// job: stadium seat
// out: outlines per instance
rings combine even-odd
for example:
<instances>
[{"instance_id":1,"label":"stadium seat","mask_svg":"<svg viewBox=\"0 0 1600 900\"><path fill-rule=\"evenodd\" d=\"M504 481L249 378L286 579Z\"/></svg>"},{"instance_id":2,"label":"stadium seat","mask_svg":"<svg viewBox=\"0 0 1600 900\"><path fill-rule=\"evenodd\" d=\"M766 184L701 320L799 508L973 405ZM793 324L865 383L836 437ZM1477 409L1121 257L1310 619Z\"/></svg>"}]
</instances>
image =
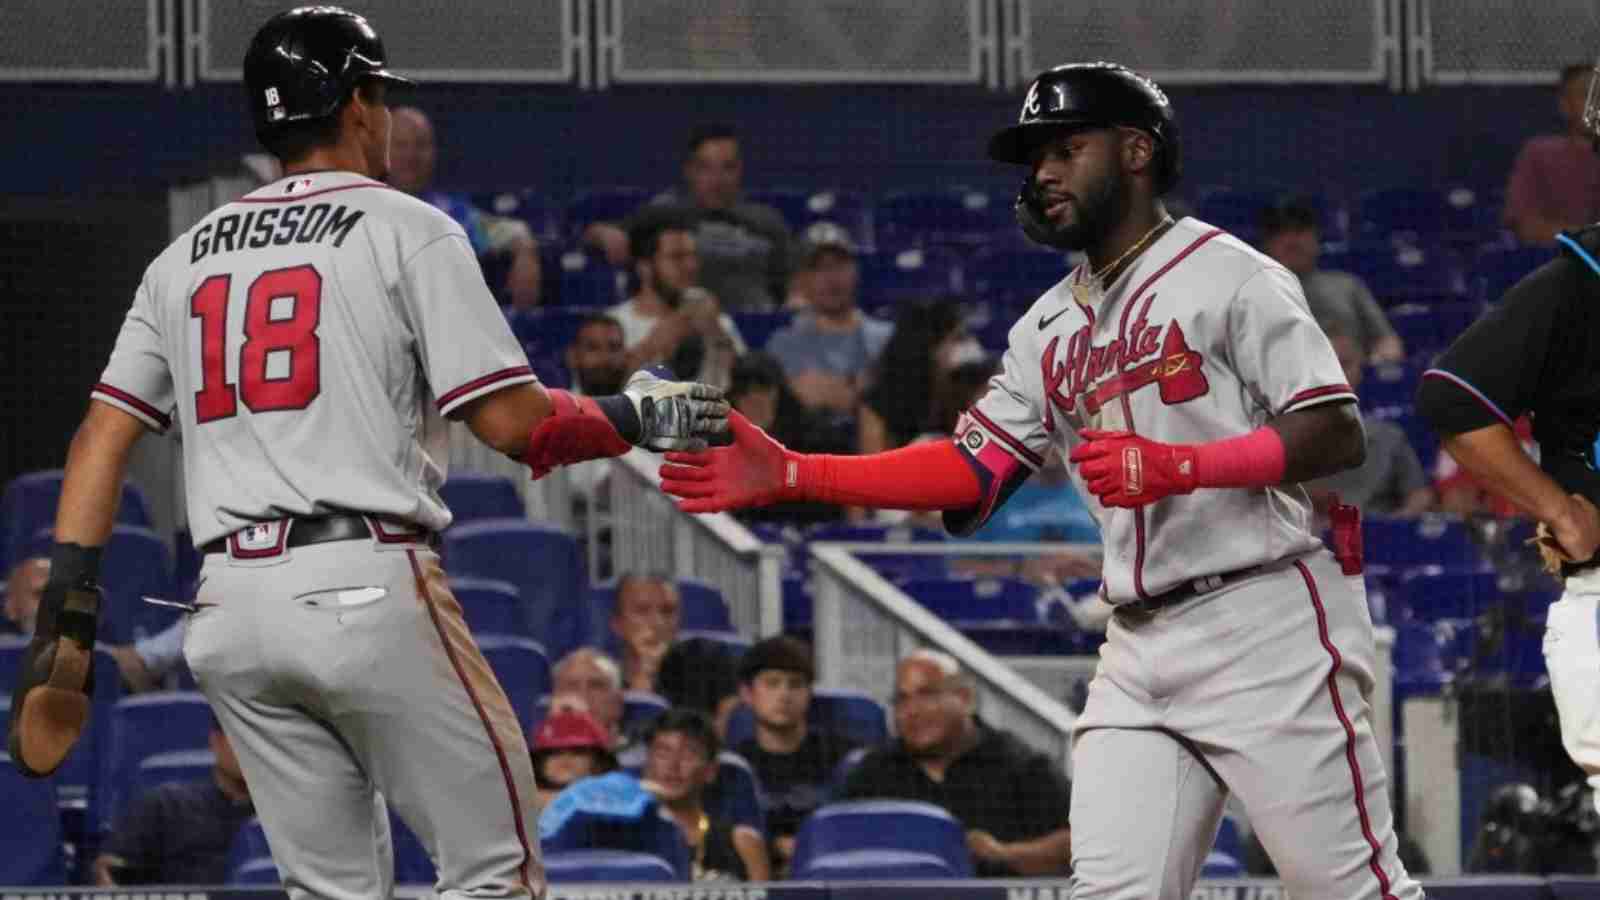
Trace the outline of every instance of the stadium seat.
<instances>
[{"instance_id":1,"label":"stadium seat","mask_svg":"<svg viewBox=\"0 0 1600 900\"><path fill-rule=\"evenodd\" d=\"M789 633L809 631L813 618L813 603L807 576L804 572L785 573L782 579L783 622L785 631Z\"/></svg>"},{"instance_id":2,"label":"stadium seat","mask_svg":"<svg viewBox=\"0 0 1600 900\"><path fill-rule=\"evenodd\" d=\"M1035 585L1014 578L978 578L948 577L944 578L913 578L900 583L901 589L931 611L957 627L970 623L1000 623L1037 624L1041 622L1038 606L1039 590Z\"/></svg>"},{"instance_id":3,"label":"stadium seat","mask_svg":"<svg viewBox=\"0 0 1600 900\"><path fill-rule=\"evenodd\" d=\"M802 868L797 862L792 877L803 880L822 881L920 880L961 878L948 861L929 853L910 850L886 849L864 849L829 853L810 858Z\"/></svg>"},{"instance_id":4,"label":"stadium seat","mask_svg":"<svg viewBox=\"0 0 1600 900\"><path fill-rule=\"evenodd\" d=\"M149 790L166 783L181 783L209 779L216 762L215 755L209 750L183 750L150 755L139 762L132 781L125 795L129 802Z\"/></svg>"},{"instance_id":5,"label":"stadium seat","mask_svg":"<svg viewBox=\"0 0 1600 900\"><path fill-rule=\"evenodd\" d=\"M598 222L608 222L619 224L636 210L650 201L655 192L641 187L618 186L605 188L591 188L580 191L574 201L567 206L565 220L565 230L570 239L577 240L588 225Z\"/></svg>"},{"instance_id":6,"label":"stadium seat","mask_svg":"<svg viewBox=\"0 0 1600 900\"><path fill-rule=\"evenodd\" d=\"M1474 567L1477 556L1469 532L1459 519L1443 515L1430 515L1417 518L1394 518L1370 516L1364 518L1363 527L1366 559L1370 564L1400 568L1424 565L1436 565L1456 570Z\"/></svg>"},{"instance_id":7,"label":"stadium seat","mask_svg":"<svg viewBox=\"0 0 1600 900\"><path fill-rule=\"evenodd\" d=\"M179 589L174 576L174 567L166 544L156 532L140 526L117 525L103 551L101 562L101 582L106 595L103 618L111 622L110 631L102 627L102 634L115 643L126 643L134 639L154 635L177 621L184 614L177 610L144 602L141 597L148 596L171 600L179 599Z\"/></svg>"},{"instance_id":8,"label":"stadium seat","mask_svg":"<svg viewBox=\"0 0 1600 900\"><path fill-rule=\"evenodd\" d=\"M865 758L874 748L870 746L862 746L849 751L835 766L829 777L825 795L825 802L834 801L841 797L850 776Z\"/></svg>"},{"instance_id":9,"label":"stadium seat","mask_svg":"<svg viewBox=\"0 0 1600 900\"><path fill-rule=\"evenodd\" d=\"M1429 302L1466 296L1466 278L1450 250L1437 242L1419 244L1357 243L1340 253L1324 253L1320 264L1323 269L1347 271L1359 277L1385 307L1413 301Z\"/></svg>"},{"instance_id":10,"label":"stadium seat","mask_svg":"<svg viewBox=\"0 0 1600 900\"><path fill-rule=\"evenodd\" d=\"M551 669L544 648L538 643L526 638L503 635L475 635L476 642L495 674L497 680L505 691L526 734L533 722L538 699L549 693L551 684Z\"/></svg>"},{"instance_id":11,"label":"stadium seat","mask_svg":"<svg viewBox=\"0 0 1600 900\"><path fill-rule=\"evenodd\" d=\"M560 236L561 215L558 207L541 191L529 188L496 191L478 192L470 196L471 203L479 209L492 215L516 219L525 223L534 237L543 242L556 241Z\"/></svg>"},{"instance_id":12,"label":"stadium seat","mask_svg":"<svg viewBox=\"0 0 1600 900\"><path fill-rule=\"evenodd\" d=\"M63 469L37 471L18 476L8 483L0 500L0 572L7 572L22 550L38 530L53 528L57 503L59 499ZM124 483L116 519L119 524L148 527L151 523L147 504L141 491L131 483Z\"/></svg>"},{"instance_id":13,"label":"stadium seat","mask_svg":"<svg viewBox=\"0 0 1600 900\"><path fill-rule=\"evenodd\" d=\"M1499 302L1506 291L1528 274L1557 256L1552 246L1489 245L1479 249L1472 263L1472 288L1475 296L1491 304Z\"/></svg>"},{"instance_id":14,"label":"stadium seat","mask_svg":"<svg viewBox=\"0 0 1600 900\"><path fill-rule=\"evenodd\" d=\"M570 817L553 833L541 832L541 846L547 857L577 851L611 850L648 854L665 860L679 881L689 881L692 873L690 853L678 825L652 805L640 820L614 819L588 812L579 812Z\"/></svg>"},{"instance_id":15,"label":"stadium seat","mask_svg":"<svg viewBox=\"0 0 1600 900\"><path fill-rule=\"evenodd\" d=\"M940 246L975 247L994 242L1013 240L1016 229L1010 196L974 189L951 187L890 193L879 204L876 217L877 237L880 246L887 249Z\"/></svg>"},{"instance_id":16,"label":"stadium seat","mask_svg":"<svg viewBox=\"0 0 1600 900\"><path fill-rule=\"evenodd\" d=\"M882 311L903 303L929 300L949 295L958 289L960 276L959 262L950 252L937 248L910 248L897 251L881 251L861 254L858 258L860 272L859 291L861 305L870 311Z\"/></svg>"},{"instance_id":17,"label":"stadium seat","mask_svg":"<svg viewBox=\"0 0 1600 900\"><path fill-rule=\"evenodd\" d=\"M391 811L390 816L390 830L394 861L394 875L396 884L433 886L437 881L437 872L433 861L420 839L400 818Z\"/></svg>"},{"instance_id":18,"label":"stadium seat","mask_svg":"<svg viewBox=\"0 0 1600 900\"><path fill-rule=\"evenodd\" d=\"M561 253L558 258L557 301L562 308L599 306L608 307L625 299L623 286L625 271L608 263L604 257L592 252L576 249Z\"/></svg>"},{"instance_id":19,"label":"stadium seat","mask_svg":"<svg viewBox=\"0 0 1600 900\"><path fill-rule=\"evenodd\" d=\"M110 757L114 728L111 722L116 705L122 696L121 679L117 677L96 677L89 719L75 746L53 777L63 799L83 800L85 822L98 824L104 791L101 780L104 761ZM117 673L117 662L107 650L96 648L94 667L97 672Z\"/></svg>"},{"instance_id":20,"label":"stadium seat","mask_svg":"<svg viewBox=\"0 0 1600 900\"><path fill-rule=\"evenodd\" d=\"M814 729L840 735L863 746L875 746L887 742L889 738L886 712L880 704L862 692L837 689L815 688L807 717L809 726ZM736 746L755 735L755 724L752 712L747 705L740 704L729 717L725 741L728 746Z\"/></svg>"},{"instance_id":21,"label":"stadium seat","mask_svg":"<svg viewBox=\"0 0 1600 900\"><path fill-rule=\"evenodd\" d=\"M474 635L504 635L527 638L532 638L520 596L515 585L505 581L464 576L456 576L449 579L451 591L461 606L468 625Z\"/></svg>"},{"instance_id":22,"label":"stadium seat","mask_svg":"<svg viewBox=\"0 0 1600 900\"><path fill-rule=\"evenodd\" d=\"M811 530L807 536L808 541L821 541L891 545L896 544L936 542L946 540L943 533L929 529L901 526L865 525L840 522L821 525ZM934 553L904 553L874 551L862 554L860 558L878 572L891 580L921 577L941 577L948 572L946 555Z\"/></svg>"},{"instance_id":23,"label":"stadium seat","mask_svg":"<svg viewBox=\"0 0 1600 900\"><path fill-rule=\"evenodd\" d=\"M30 637L19 635L0 635L0 696L9 697L15 689L21 659L30 642Z\"/></svg>"},{"instance_id":24,"label":"stadium seat","mask_svg":"<svg viewBox=\"0 0 1600 900\"><path fill-rule=\"evenodd\" d=\"M720 590L714 586L700 580L684 578L677 581L681 613L680 627L685 630L696 631L734 632L729 610Z\"/></svg>"},{"instance_id":25,"label":"stadium seat","mask_svg":"<svg viewBox=\"0 0 1600 900\"><path fill-rule=\"evenodd\" d=\"M452 525L489 518L514 518L526 515L525 507L515 485L507 477L464 471L451 472L448 479L441 487L441 494L453 517Z\"/></svg>"},{"instance_id":26,"label":"stadium seat","mask_svg":"<svg viewBox=\"0 0 1600 900\"><path fill-rule=\"evenodd\" d=\"M229 885L248 885L265 886L281 884L281 878L275 862L271 856L250 858L230 870L228 881Z\"/></svg>"},{"instance_id":27,"label":"stadium seat","mask_svg":"<svg viewBox=\"0 0 1600 900\"><path fill-rule=\"evenodd\" d=\"M1425 565L1403 571L1398 581L1398 597L1404 609L1396 609L1395 598L1390 599L1390 615L1405 614L1424 622L1432 622L1439 619L1470 619L1497 605L1500 598L1499 577L1494 570L1486 568L1464 569L1449 569L1436 565Z\"/></svg>"},{"instance_id":28,"label":"stadium seat","mask_svg":"<svg viewBox=\"0 0 1600 900\"><path fill-rule=\"evenodd\" d=\"M1213 851L1224 854L1235 860L1244 859L1244 844L1238 823L1234 816L1225 812L1219 824L1218 832L1213 844Z\"/></svg>"},{"instance_id":29,"label":"stadium seat","mask_svg":"<svg viewBox=\"0 0 1600 900\"><path fill-rule=\"evenodd\" d=\"M1452 227L1461 220L1461 214L1453 212L1444 190L1436 188L1416 187L1397 187L1365 191L1357 198L1353 219L1356 240L1388 241L1392 239L1431 241L1443 240L1452 236Z\"/></svg>"},{"instance_id":30,"label":"stadium seat","mask_svg":"<svg viewBox=\"0 0 1600 900\"><path fill-rule=\"evenodd\" d=\"M229 872L234 872L253 860L271 859L271 851L262 825L258 817L252 817L241 824L230 846L226 859L226 867Z\"/></svg>"},{"instance_id":31,"label":"stadium seat","mask_svg":"<svg viewBox=\"0 0 1600 900\"><path fill-rule=\"evenodd\" d=\"M558 656L584 637L579 617L568 614L581 602L582 564L576 540L559 528L521 518L480 520L449 529L444 538L444 556L448 572L505 581L515 585L522 599L529 633Z\"/></svg>"},{"instance_id":32,"label":"stadium seat","mask_svg":"<svg viewBox=\"0 0 1600 900\"><path fill-rule=\"evenodd\" d=\"M1430 625L1419 622L1410 622L1395 626L1396 635L1393 649L1394 683L1397 698L1435 693L1451 680L1451 674L1445 667L1441 643L1436 632Z\"/></svg>"},{"instance_id":33,"label":"stadium seat","mask_svg":"<svg viewBox=\"0 0 1600 900\"><path fill-rule=\"evenodd\" d=\"M189 691L165 691L135 695L121 699L111 708L109 725L111 736L109 752L102 765L100 785L105 788L104 801L100 806L102 829L109 830L130 799L129 786L134 783L141 763L152 756L180 751L202 751L207 749L212 718L211 707L202 694Z\"/></svg>"},{"instance_id":34,"label":"stadium seat","mask_svg":"<svg viewBox=\"0 0 1600 900\"><path fill-rule=\"evenodd\" d=\"M948 864L957 877L972 878L974 871L963 828L947 811L930 804L912 801L865 800L825 805L811 814L801 825L797 835L793 863L795 871L805 871L813 860L828 854L861 850L897 850L929 853Z\"/></svg>"},{"instance_id":35,"label":"stadium seat","mask_svg":"<svg viewBox=\"0 0 1600 900\"><path fill-rule=\"evenodd\" d=\"M657 694L643 691L627 691L624 695L624 707L622 727L625 732L634 733L670 708L669 703Z\"/></svg>"},{"instance_id":36,"label":"stadium seat","mask_svg":"<svg viewBox=\"0 0 1600 900\"><path fill-rule=\"evenodd\" d=\"M1246 873L1244 867L1237 857L1217 850L1212 850L1208 854L1202 866L1201 877L1221 879L1243 877Z\"/></svg>"},{"instance_id":37,"label":"stadium seat","mask_svg":"<svg viewBox=\"0 0 1600 900\"><path fill-rule=\"evenodd\" d=\"M0 797L5 798L7 810L0 828L0 884L21 887L38 887L66 884L66 869L62 849L62 828L57 806L56 786L53 779L34 779L24 776L4 753L0 753Z\"/></svg>"},{"instance_id":38,"label":"stadium seat","mask_svg":"<svg viewBox=\"0 0 1600 900\"><path fill-rule=\"evenodd\" d=\"M807 197L801 223L796 229L797 233L815 222L828 221L843 227L862 250L869 250L877 247L874 202L866 195L856 192L830 188L811 192Z\"/></svg>"},{"instance_id":39,"label":"stadium seat","mask_svg":"<svg viewBox=\"0 0 1600 900\"><path fill-rule=\"evenodd\" d=\"M1007 311L1024 309L1038 299L1040 295L1066 277L1071 268L1063 254L1036 249L992 247L978 251L968 269L969 294L978 301L992 303ZM1012 324L1013 315L1000 315L995 318L1007 328Z\"/></svg>"},{"instance_id":40,"label":"stadium seat","mask_svg":"<svg viewBox=\"0 0 1600 900\"><path fill-rule=\"evenodd\" d=\"M610 850L572 850L549 853L544 860L545 871L550 883L641 883L675 882L682 880L665 859L646 853Z\"/></svg>"},{"instance_id":41,"label":"stadium seat","mask_svg":"<svg viewBox=\"0 0 1600 900\"><path fill-rule=\"evenodd\" d=\"M1401 304L1388 310L1388 318L1412 358L1428 359L1445 348L1470 325L1482 312L1481 306L1472 302L1412 303Z\"/></svg>"},{"instance_id":42,"label":"stadium seat","mask_svg":"<svg viewBox=\"0 0 1600 900\"><path fill-rule=\"evenodd\" d=\"M540 354L549 354L558 357L572 343L584 319L590 315L604 311L597 306L558 306L527 310L507 310L507 319L514 336L528 349Z\"/></svg>"}]
</instances>

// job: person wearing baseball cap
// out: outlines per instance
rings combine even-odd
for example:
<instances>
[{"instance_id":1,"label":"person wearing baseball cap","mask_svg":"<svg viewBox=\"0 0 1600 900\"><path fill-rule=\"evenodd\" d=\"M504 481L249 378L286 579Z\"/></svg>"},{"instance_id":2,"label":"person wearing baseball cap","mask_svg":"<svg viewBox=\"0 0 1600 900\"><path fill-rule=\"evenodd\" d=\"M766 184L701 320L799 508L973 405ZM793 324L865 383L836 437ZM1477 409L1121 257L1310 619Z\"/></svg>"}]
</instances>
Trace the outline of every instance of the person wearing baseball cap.
<instances>
[{"instance_id":1,"label":"person wearing baseball cap","mask_svg":"<svg viewBox=\"0 0 1600 900\"><path fill-rule=\"evenodd\" d=\"M554 711L535 729L530 751L541 804L545 805L563 789L581 778L608 773L618 768L618 762L610 747L610 739L604 727L589 713L580 709L568 708Z\"/></svg>"},{"instance_id":2,"label":"person wearing baseball cap","mask_svg":"<svg viewBox=\"0 0 1600 900\"><path fill-rule=\"evenodd\" d=\"M818 221L803 231L791 283L791 302L804 305L794 322L774 333L765 348L782 364L792 389L808 409L854 415L865 374L889 340L893 324L862 313L858 307L859 270L856 245L845 228L828 221Z\"/></svg>"},{"instance_id":3,"label":"person wearing baseball cap","mask_svg":"<svg viewBox=\"0 0 1600 900\"><path fill-rule=\"evenodd\" d=\"M824 790L835 767L855 746L842 736L809 727L808 719L815 673L811 650L804 642L783 635L759 641L744 654L739 667L740 699L752 710L756 734L733 749L750 762L762 784L775 871L784 871L792 858L799 823L823 802Z\"/></svg>"}]
</instances>

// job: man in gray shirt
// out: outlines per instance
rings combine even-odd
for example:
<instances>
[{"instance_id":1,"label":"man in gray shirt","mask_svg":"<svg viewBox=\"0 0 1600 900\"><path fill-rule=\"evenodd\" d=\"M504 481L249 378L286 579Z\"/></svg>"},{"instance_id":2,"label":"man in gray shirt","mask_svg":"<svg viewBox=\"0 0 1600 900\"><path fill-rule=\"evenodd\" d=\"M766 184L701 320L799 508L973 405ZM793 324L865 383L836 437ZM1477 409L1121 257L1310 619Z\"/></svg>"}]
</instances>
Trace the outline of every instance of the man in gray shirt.
<instances>
[{"instance_id":1,"label":"man in gray shirt","mask_svg":"<svg viewBox=\"0 0 1600 900\"><path fill-rule=\"evenodd\" d=\"M1317 268L1321 250L1318 214L1310 203L1300 199L1292 199L1262 210L1262 250L1298 276L1312 315L1328 334L1345 334L1355 338L1366 361L1376 363L1402 360L1406 356L1403 343L1366 285L1352 273Z\"/></svg>"},{"instance_id":2,"label":"man in gray shirt","mask_svg":"<svg viewBox=\"0 0 1600 900\"><path fill-rule=\"evenodd\" d=\"M1436 499L1416 452L1410 445L1404 431L1393 422L1371 416L1363 416L1367 448L1363 464L1316 480L1306 485L1323 509L1327 493L1337 493L1342 502L1355 505L1370 514L1414 517L1434 507ZM1352 336L1329 331L1329 338L1353 390L1358 389L1362 378L1362 356L1359 344Z\"/></svg>"},{"instance_id":3,"label":"man in gray shirt","mask_svg":"<svg viewBox=\"0 0 1600 900\"><path fill-rule=\"evenodd\" d=\"M893 324L861 313L857 305L859 274L854 245L845 229L830 222L816 222L803 233L795 277L807 305L793 323L774 333L765 349L779 361L796 396L810 409L854 415L862 381L893 332Z\"/></svg>"}]
</instances>

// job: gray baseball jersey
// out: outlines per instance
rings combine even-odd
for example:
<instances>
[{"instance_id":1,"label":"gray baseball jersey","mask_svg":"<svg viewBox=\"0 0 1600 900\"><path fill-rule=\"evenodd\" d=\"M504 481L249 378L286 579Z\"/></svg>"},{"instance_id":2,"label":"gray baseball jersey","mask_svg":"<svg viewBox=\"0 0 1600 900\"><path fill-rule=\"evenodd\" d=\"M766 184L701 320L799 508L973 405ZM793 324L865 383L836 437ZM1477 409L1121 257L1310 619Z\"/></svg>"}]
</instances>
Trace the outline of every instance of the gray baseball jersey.
<instances>
[{"instance_id":1,"label":"gray baseball jersey","mask_svg":"<svg viewBox=\"0 0 1600 900\"><path fill-rule=\"evenodd\" d=\"M1186 217L1161 236L1106 292L1096 308L1077 303L1070 284L1084 277L1081 267L1044 294L1011 330L1001 372L957 427L957 437L973 452L993 444L1034 470L1052 445L1066 458L1079 442L1081 429L1131 430L1158 442L1194 444L1246 434L1275 416L1318 404L1355 399L1328 341L1310 314L1295 275L1229 234ZM1310 528L1310 498L1298 484L1262 489L1204 490L1135 509L1107 508L1094 501L1076 467L1069 467L1075 484L1099 520L1106 549L1103 577L1109 601L1119 603L1157 595L1185 581L1282 559L1321 546Z\"/></svg>"},{"instance_id":2,"label":"gray baseball jersey","mask_svg":"<svg viewBox=\"0 0 1600 900\"><path fill-rule=\"evenodd\" d=\"M447 470L445 415L478 396L536 377L491 295L462 227L432 206L374 180L346 172L320 172L283 178L213 212L168 247L147 269L94 396L164 432L176 417L181 428L190 528L197 546L258 521L347 510L391 516L439 531L451 518L437 491Z\"/></svg>"}]
</instances>

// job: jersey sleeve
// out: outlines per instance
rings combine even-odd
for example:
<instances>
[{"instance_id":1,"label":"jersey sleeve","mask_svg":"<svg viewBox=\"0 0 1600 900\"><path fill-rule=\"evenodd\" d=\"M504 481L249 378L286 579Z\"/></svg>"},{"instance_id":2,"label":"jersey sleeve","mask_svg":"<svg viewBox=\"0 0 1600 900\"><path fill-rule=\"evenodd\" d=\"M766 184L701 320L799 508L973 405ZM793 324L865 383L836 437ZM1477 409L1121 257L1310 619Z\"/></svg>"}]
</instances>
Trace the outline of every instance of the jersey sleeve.
<instances>
[{"instance_id":1,"label":"jersey sleeve","mask_svg":"<svg viewBox=\"0 0 1600 900\"><path fill-rule=\"evenodd\" d=\"M1265 266L1241 284L1233 299L1228 316L1228 348L1236 373L1271 418L1325 403L1357 399L1325 334L1310 313L1297 277L1279 266Z\"/></svg>"},{"instance_id":2,"label":"jersey sleeve","mask_svg":"<svg viewBox=\"0 0 1600 900\"><path fill-rule=\"evenodd\" d=\"M1541 374L1562 313L1562 299L1581 288L1575 279L1576 265L1564 257L1548 263L1513 286L1499 303L1461 334L1432 367L1424 372L1418 392L1416 408L1436 431L1447 436L1498 424L1512 427L1515 420L1534 406L1541 393Z\"/></svg>"},{"instance_id":3,"label":"jersey sleeve","mask_svg":"<svg viewBox=\"0 0 1600 900\"><path fill-rule=\"evenodd\" d=\"M459 229L453 229L420 248L401 264L400 292L403 311L409 323L426 378L433 391L440 412L447 415L473 399L515 384L537 381L528 361L485 283L471 245Z\"/></svg>"},{"instance_id":4,"label":"jersey sleeve","mask_svg":"<svg viewBox=\"0 0 1600 900\"><path fill-rule=\"evenodd\" d=\"M120 331L107 365L91 392L91 398L115 407L133 416L155 431L164 432L170 427L175 406L173 376L147 276L138 289Z\"/></svg>"}]
</instances>

